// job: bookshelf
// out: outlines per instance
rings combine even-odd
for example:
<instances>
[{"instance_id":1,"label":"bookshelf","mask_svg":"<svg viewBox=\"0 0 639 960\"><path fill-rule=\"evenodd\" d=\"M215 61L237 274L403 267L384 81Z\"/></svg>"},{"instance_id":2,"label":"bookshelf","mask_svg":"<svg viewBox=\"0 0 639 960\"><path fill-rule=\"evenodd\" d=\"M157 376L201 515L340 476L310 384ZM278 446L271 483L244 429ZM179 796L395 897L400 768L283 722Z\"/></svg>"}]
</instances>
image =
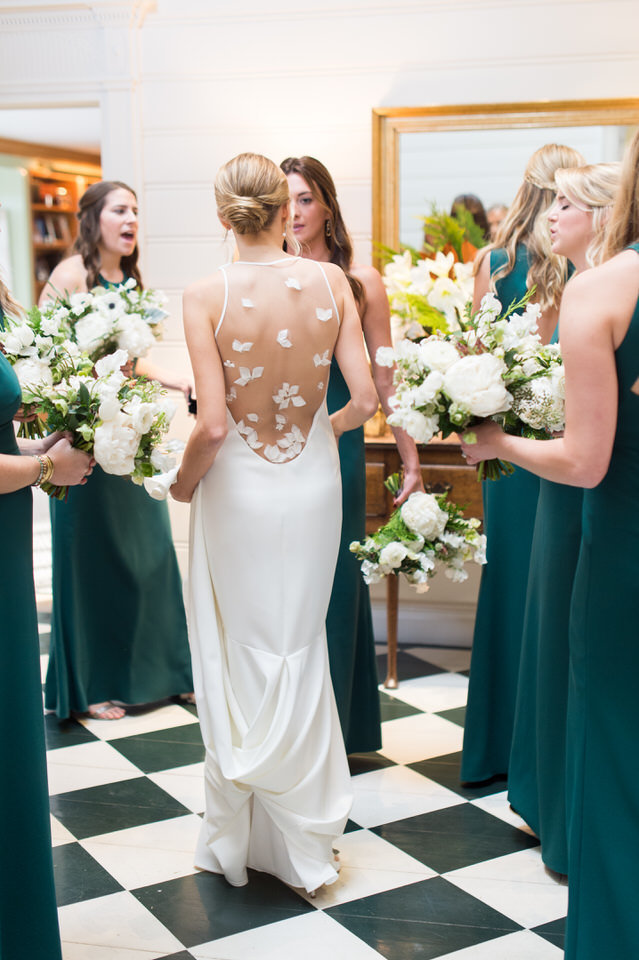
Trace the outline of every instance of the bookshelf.
<instances>
[{"instance_id":1,"label":"bookshelf","mask_svg":"<svg viewBox=\"0 0 639 960\"><path fill-rule=\"evenodd\" d=\"M66 170L62 161L50 166L39 163L28 169L32 235L33 271L33 302L36 303L45 284L54 267L69 253L77 234L78 226L77 216L79 199L88 186L100 179L100 169L96 166L94 170L84 167L80 173L71 163Z\"/></svg>"}]
</instances>

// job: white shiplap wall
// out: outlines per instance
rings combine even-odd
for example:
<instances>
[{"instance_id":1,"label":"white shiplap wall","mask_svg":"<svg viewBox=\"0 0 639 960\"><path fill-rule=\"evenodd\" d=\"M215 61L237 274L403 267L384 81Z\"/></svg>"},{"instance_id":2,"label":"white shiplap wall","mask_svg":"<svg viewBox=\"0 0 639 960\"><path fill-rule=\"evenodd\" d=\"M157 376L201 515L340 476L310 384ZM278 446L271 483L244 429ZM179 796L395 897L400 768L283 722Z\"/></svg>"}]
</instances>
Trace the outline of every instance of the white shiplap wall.
<instances>
[{"instance_id":1,"label":"white shiplap wall","mask_svg":"<svg viewBox=\"0 0 639 960\"><path fill-rule=\"evenodd\" d=\"M155 361L186 372L189 364L181 338L180 295L184 286L228 257L213 205L211 184L217 166L241 150L256 150L278 161L289 154L316 154L333 172L359 259L369 259L371 219L371 109L376 106L635 96L639 94L639 4L634 0L389 0L243 0L242 5L216 0L97 0L74 3L41 0L37 3L0 2L0 107L100 104L102 115L102 149L105 176L127 180L138 189L143 218L142 259L146 283L168 291L173 314L166 341L156 349ZM460 640L468 636L476 579L471 589L450 594L446 584L433 586L428 604L454 607L457 597L468 604L458 630ZM171 506L178 551L183 561L186 554L187 508ZM189 422L182 412L177 427L186 434Z\"/></svg>"}]
</instances>

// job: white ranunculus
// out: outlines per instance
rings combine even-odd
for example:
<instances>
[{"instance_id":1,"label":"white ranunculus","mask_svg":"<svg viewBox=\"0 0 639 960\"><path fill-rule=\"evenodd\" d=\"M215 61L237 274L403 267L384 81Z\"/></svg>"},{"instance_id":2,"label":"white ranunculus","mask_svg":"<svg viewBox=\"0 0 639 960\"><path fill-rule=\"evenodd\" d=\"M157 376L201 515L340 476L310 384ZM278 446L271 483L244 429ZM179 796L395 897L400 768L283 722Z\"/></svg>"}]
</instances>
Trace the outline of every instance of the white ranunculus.
<instances>
[{"instance_id":1,"label":"white ranunculus","mask_svg":"<svg viewBox=\"0 0 639 960\"><path fill-rule=\"evenodd\" d=\"M402 518L409 528L422 536L427 540L431 541L442 534L448 520L448 513L441 509L435 497L431 494L417 492L410 495L400 509Z\"/></svg>"},{"instance_id":2,"label":"white ranunculus","mask_svg":"<svg viewBox=\"0 0 639 960\"><path fill-rule=\"evenodd\" d=\"M132 400L127 403L124 408L124 412L131 417L134 429L141 435L145 434L150 430L157 413L157 406L155 403L143 402L139 396L134 396Z\"/></svg>"},{"instance_id":3,"label":"white ranunculus","mask_svg":"<svg viewBox=\"0 0 639 960\"><path fill-rule=\"evenodd\" d=\"M91 312L77 321L75 325L75 335L79 348L84 351L90 352L104 342L108 340L113 334L113 328L110 319L97 312Z\"/></svg>"},{"instance_id":4,"label":"white ranunculus","mask_svg":"<svg viewBox=\"0 0 639 960\"><path fill-rule=\"evenodd\" d=\"M120 319L116 325L118 347L127 350L129 359L145 356L155 343L155 338L149 326L139 314L129 314Z\"/></svg>"},{"instance_id":5,"label":"white ranunculus","mask_svg":"<svg viewBox=\"0 0 639 960\"><path fill-rule=\"evenodd\" d=\"M6 352L10 354L20 354L25 348L30 346L34 341L34 334L33 330L27 323L14 326L3 335L2 339Z\"/></svg>"},{"instance_id":6,"label":"white ranunculus","mask_svg":"<svg viewBox=\"0 0 639 960\"><path fill-rule=\"evenodd\" d=\"M148 494L155 500L166 500L171 486L175 483L178 471L178 467L173 467L172 469L154 476L144 478L144 487Z\"/></svg>"},{"instance_id":7,"label":"white ranunculus","mask_svg":"<svg viewBox=\"0 0 639 960\"><path fill-rule=\"evenodd\" d=\"M409 552L403 543L395 541L388 544L380 551L379 561L382 566L392 569L400 567L402 562Z\"/></svg>"},{"instance_id":8,"label":"white ranunculus","mask_svg":"<svg viewBox=\"0 0 639 960\"><path fill-rule=\"evenodd\" d=\"M125 350L120 349L99 359L95 365L95 369L98 376L101 377L118 372L120 372L120 368L128 362L128 356Z\"/></svg>"},{"instance_id":9,"label":"white ranunculus","mask_svg":"<svg viewBox=\"0 0 639 960\"><path fill-rule=\"evenodd\" d=\"M98 426L95 431L94 444L94 456L97 462L107 474L126 475L133 473L135 466L135 456L139 446L140 436L133 427L131 418L121 412L117 417Z\"/></svg>"},{"instance_id":10,"label":"white ranunculus","mask_svg":"<svg viewBox=\"0 0 639 960\"><path fill-rule=\"evenodd\" d=\"M439 429L439 421L436 416L428 417L416 410L403 408L390 414L387 418L388 424L404 429L417 443L428 443Z\"/></svg>"},{"instance_id":11,"label":"white ranunculus","mask_svg":"<svg viewBox=\"0 0 639 960\"><path fill-rule=\"evenodd\" d=\"M422 341L419 345L420 358L423 364L432 371L436 371L444 373L460 358L459 352L453 343L433 337Z\"/></svg>"},{"instance_id":12,"label":"white ranunculus","mask_svg":"<svg viewBox=\"0 0 639 960\"><path fill-rule=\"evenodd\" d=\"M40 360L36 357L18 359L13 367L14 372L18 379L22 388L39 386L43 384L50 386L54 383L50 368L47 363Z\"/></svg>"},{"instance_id":13,"label":"white ranunculus","mask_svg":"<svg viewBox=\"0 0 639 960\"><path fill-rule=\"evenodd\" d=\"M473 415L479 417L488 417L499 412L503 412L511 408L512 398L505 386L502 375L507 369L502 359L488 353L460 357L445 373L443 389L452 402L467 410Z\"/></svg>"},{"instance_id":14,"label":"white ranunculus","mask_svg":"<svg viewBox=\"0 0 639 960\"><path fill-rule=\"evenodd\" d=\"M378 366L393 367L395 363L395 354L392 347L379 347L376 353L375 360Z\"/></svg>"}]
</instances>

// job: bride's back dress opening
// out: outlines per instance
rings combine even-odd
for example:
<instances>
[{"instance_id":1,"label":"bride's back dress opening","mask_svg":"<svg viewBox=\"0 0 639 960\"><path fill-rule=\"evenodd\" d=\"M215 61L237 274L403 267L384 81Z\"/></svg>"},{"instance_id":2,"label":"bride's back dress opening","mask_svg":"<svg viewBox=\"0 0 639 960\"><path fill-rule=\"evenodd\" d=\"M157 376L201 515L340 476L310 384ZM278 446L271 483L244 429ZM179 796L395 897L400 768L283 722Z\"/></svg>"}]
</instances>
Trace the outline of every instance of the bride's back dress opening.
<instances>
[{"instance_id":1,"label":"bride's back dress opening","mask_svg":"<svg viewBox=\"0 0 639 960\"><path fill-rule=\"evenodd\" d=\"M196 853L196 867L223 874L233 886L247 883L247 866L274 875L289 884L311 891L338 878L332 845L343 831L352 801L349 773L328 667L325 622L340 539L341 497L338 453L325 402L332 353L339 330L339 315L324 269L316 262L288 257L271 263L238 262L224 267L226 302L215 335L225 374L228 433L214 463L197 486L192 503L188 615L199 717L206 749L205 772L206 809Z\"/></svg>"}]
</instances>

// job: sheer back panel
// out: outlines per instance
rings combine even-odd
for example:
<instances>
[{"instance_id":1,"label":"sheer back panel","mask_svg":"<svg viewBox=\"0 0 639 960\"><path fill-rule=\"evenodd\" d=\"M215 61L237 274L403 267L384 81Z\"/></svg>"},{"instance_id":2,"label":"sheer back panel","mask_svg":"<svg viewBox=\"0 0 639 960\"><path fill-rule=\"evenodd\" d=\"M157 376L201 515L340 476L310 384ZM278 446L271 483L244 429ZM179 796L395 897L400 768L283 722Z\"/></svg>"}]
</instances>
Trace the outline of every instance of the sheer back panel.
<instances>
[{"instance_id":1,"label":"sheer back panel","mask_svg":"<svg viewBox=\"0 0 639 960\"><path fill-rule=\"evenodd\" d=\"M304 447L316 413L325 400L332 355L339 330L339 318L334 298L322 266L318 262L287 257L271 263L238 262L223 267L227 290L225 307L216 331L217 344L224 366L227 405L239 433L256 454L274 463L288 461L299 455Z\"/></svg>"}]
</instances>

